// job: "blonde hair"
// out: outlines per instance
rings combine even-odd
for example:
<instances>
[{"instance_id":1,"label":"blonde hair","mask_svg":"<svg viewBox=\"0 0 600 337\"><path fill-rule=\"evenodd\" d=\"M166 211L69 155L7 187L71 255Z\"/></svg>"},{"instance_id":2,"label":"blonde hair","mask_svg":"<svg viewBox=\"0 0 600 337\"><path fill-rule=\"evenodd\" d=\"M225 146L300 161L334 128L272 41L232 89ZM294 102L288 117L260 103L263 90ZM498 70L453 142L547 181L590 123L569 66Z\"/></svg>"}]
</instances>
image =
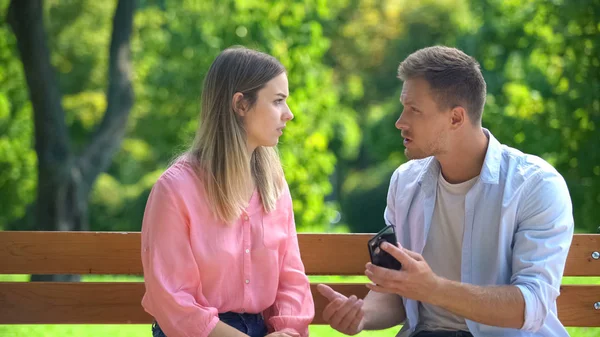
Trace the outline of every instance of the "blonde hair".
<instances>
[{"instance_id":1,"label":"blonde hair","mask_svg":"<svg viewBox=\"0 0 600 337\"><path fill-rule=\"evenodd\" d=\"M272 56L253 50L241 47L227 48L215 59L204 80L201 102L200 121L192 146L184 156L192 164L202 178L207 198L216 217L228 224L240 216L248 201L247 188L249 179L254 179L265 211L269 212L274 209L284 187L284 176L276 147L257 147L248 159L247 140L243 119L233 110L232 99L235 93L241 92L248 106L252 107L256 102L258 92L273 78L285 72L285 68Z\"/></svg>"}]
</instances>

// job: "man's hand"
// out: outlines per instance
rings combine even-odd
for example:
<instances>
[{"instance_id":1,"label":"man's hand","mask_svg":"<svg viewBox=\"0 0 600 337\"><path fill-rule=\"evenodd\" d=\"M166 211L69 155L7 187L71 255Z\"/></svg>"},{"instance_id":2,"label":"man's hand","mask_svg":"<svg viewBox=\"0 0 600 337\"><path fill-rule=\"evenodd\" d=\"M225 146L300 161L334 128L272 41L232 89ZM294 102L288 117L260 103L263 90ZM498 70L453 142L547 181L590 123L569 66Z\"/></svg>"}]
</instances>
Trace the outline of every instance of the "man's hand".
<instances>
[{"instance_id":1,"label":"man's hand","mask_svg":"<svg viewBox=\"0 0 600 337\"><path fill-rule=\"evenodd\" d=\"M396 247L388 243L382 243L381 248L390 254L402 264L402 269L398 271L376 266L371 263L367 263L365 274L374 284L367 284L368 288L374 291L384 293L394 293L406 298L431 303L430 299L435 297L437 291L440 287L441 278L434 273L421 255L401 247Z\"/></svg>"},{"instance_id":2,"label":"man's hand","mask_svg":"<svg viewBox=\"0 0 600 337\"><path fill-rule=\"evenodd\" d=\"M323 319L334 329L347 335L356 335L364 329L364 311L362 310L363 300L353 295L349 297L349 298L335 291L328 286L321 284L317 286L319 293L329 300L330 303L326 306L323 312Z\"/></svg>"}]
</instances>

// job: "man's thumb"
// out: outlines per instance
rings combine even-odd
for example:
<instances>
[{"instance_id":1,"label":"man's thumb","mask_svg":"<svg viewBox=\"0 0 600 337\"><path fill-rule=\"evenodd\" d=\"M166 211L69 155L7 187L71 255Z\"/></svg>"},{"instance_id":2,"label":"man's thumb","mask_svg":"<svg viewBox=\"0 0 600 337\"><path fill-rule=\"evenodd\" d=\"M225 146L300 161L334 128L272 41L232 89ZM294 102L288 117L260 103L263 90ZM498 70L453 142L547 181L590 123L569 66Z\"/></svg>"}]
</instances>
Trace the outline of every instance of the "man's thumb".
<instances>
[{"instance_id":1,"label":"man's thumb","mask_svg":"<svg viewBox=\"0 0 600 337\"><path fill-rule=\"evenodd\" d=\"M330 287L326 285L322 284L317 284L317 289L321 295L322 295L330 301L332 301L339 297L343 297L344 296L335 291Z\"/></svg>"}]
</instances>

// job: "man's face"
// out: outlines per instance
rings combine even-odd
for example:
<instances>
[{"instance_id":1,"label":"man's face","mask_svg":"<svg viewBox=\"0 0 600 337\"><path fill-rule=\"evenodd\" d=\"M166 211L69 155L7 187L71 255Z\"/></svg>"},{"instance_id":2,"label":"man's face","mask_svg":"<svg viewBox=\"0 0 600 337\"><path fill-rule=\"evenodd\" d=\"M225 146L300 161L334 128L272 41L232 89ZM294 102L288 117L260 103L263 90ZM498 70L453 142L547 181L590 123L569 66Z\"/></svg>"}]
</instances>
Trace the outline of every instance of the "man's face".
<instances>
[{"instance_id":1,"label":"man's face","mask_svg":"<svg viewBox=\"0 0 600 337\"><path fill-rule=\"evenodd\" d=\"M447 152L447 141L451 118L450 109L446 110L441 110L435 100L427 81L421 78L413 78L405 81L402 90L400 101L405 107L395 125L400 131L404 139L405 155L410 159L420 159L432 156L436 156Z\"/></svg>"}]
</instances>

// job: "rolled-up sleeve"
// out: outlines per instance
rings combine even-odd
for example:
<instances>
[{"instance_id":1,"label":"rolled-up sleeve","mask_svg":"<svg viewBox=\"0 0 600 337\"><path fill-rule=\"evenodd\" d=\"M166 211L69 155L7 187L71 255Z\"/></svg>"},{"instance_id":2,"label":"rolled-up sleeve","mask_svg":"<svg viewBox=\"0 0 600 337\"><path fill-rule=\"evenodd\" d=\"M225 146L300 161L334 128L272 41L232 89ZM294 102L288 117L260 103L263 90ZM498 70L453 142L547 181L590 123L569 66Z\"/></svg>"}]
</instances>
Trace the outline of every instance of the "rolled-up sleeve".
<instances>
[{"instance_id":1,"label":"rolled-up sleeve","mask_svg":"<svg viewBox=\"0 0 600 337\"><path fill-rule=\"evenodd\" d=\"M146 310L155 318L167 336L201 337L208 336L219 321L217 310L210 307L202 294L198 267L193 256L189 235L189 221L183 200L174 192L174 188L167 179L159 179L151 191L145 210L142 228L142 261L146 291L142 304Z\"/></svg>"},{"instance_id":2,"label":"rolled-up sleeve","mask_svg":"<svg viewBox=\"0 0 600 337\"><path fill-rule=\"evenodd\" d=\"M542 327L549 310L554 305L560 291L560 285L570 245L572 240L574 225L571 200L567 186L563 178L556 172L538 172L538 173L523 185L525 196L517 215L517 229L515 233L512 263L513 274L511 280L511 284L519 288L524 298L525 304L525 315L522 330L534 332Z\"/></svg>"},{"instance_id":3,"label":"rolled-up sleeve","mask_svg":"<svg viewBox=\"0 0 600 337\"><path fill-rule=\"evenodd\" d=\"M274 304L266 310L263 314L268 325L272 331L283 331L290 329L298 333L302 336L309 336L308 328L314 317L315 312L313 299L308 278L305 273L305 269L300 254L297 235L289 191L282 197L289 198L286 207L289 207L288 226L288 238L279 277L279 286Z\"/></svg>"}]
</instances>

